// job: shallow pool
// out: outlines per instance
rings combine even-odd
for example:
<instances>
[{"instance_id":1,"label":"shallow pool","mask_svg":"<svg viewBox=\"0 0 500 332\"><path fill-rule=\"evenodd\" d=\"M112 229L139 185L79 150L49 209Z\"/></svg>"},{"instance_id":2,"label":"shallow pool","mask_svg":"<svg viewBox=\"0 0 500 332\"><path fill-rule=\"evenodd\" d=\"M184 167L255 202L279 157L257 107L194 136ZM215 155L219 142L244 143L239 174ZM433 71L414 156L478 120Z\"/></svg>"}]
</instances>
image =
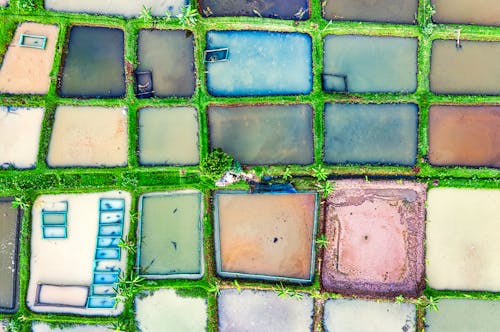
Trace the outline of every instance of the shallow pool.
<instances>
[{"instance_id":1,"label":"shallow pool","mask_svg":"<svg viewBox=\"0 0 500 332\"><path fill-rule=\"evenodd\" d=\"M483 0L479 1L473 0L431 0L436 12L432 17L433 21L439 23L473 24L488 25L492 25L496 26L500 25L500 1L496 0Z\"/></svg>"},{"instance_id":2,"label":"shallow pool","mask_svg":"<svg viewBox=\"0 0 500 332\"><path fill-rule=\"evenodd\" d=\"M17 273L18 235L20 227L19 210L12 208L12 200L3 198L0 198L0 311L12 311L17 305Z\"/></svg>"},{"instance_id":3,"label":"shallow pool","mask_svg":"<svg viewBox=\"0 0 500 332\"><path fill-rule=\"evenodd\" d=\"M206 50L212 50L224 48L228 49L229 58L225 61L206 62L207 73L207 87L210 94L216 96L250 96L307 94L312 90L312 43L311 38L308 34L264 31L208 31Z\"/></svg>"},{"instance_id":4,"label":"shallow pool","mask_svg":"<svg viewBox=\"0 0 500 332\"><path fill-rule=\"evenodd\" d=\"M160 97L188 97L193 95L195 87L194 60L193 47L193 34L185 30L139 30L138 53L138 58L139 64L137 68L137 72L150 71L152 72L154 95Z\"/></svg>"},{"instance_id":5,"label":"shallow pool","mask_svg":"<svg viewBox=\"0 0 500 332\"><path fill-rule=\"evenodd\" d=\"M247 0L201 0L200 6L202 14L207 17L214 16L250 16L285 19L301 20L305 20L309 18L309 0L255 0L251 1Z\"/></svg>"},{"instance_id":6,"label":"shallow pool","mask_svg":"<svg viewBox=\"0 0 500 332\"><path fill-rule=\"evenodd\" d=\"M418 0L400 0L396 1L392 0L326 0L323 9L323 17L328 20L342 20L378 22L397 23L402 23L411 24L415 23L418 6Z\"/></svg>"},{"instance_id":7,"label":"shallow pool","mask_svg":"<svg viewBox=\"0 0 500 332\"><path fill-rule=\"evenodd\" d=\"M325 91L354 93L377 92L411 93L415 91L417 86L417 39L413 38L391 37L379 37L355 35L329 35L324 38L324 58L323 87Z\"/></svg>"},{"instance_id":8,"label":"shallow pool","mask_svg":"<svg viewBox=\"0 0 500 332\"><path fill-rule=\"evenodd\" d=\"M500 42L461 41L458 48L456 40L434 40L432 46L430 81L430 88L432 92L440 94L473 94L496 95L500 95Z\"/></svg>"},{"instance_id":9,"label":"shallow pool","mask_svg":"<svg viewBox=\"0 0 500 332\"><path fill-rule=\"evenodd\" d=\"M122 97L125 93L124 48L124 32L120 29L99 27L79 26L75 26L71 28L68 48L61 79L60 95L64 97L81 97L85 98L100 97Z\"/></svg>"},{"instance_id":10,"label":"shallow pool","mask_svg":"<svg viewBox=\"0 0 500 332\"><path fill-rule=\"evenodd\" d=\"M310 105L302 104L300 105L270 105L248 106L235 106L231 107L211 106L208 112L210 135L210 148L221 148L243 164L312 164L314 158L313 135L313 113Z\"/></svg>"},{"instance_id":11,"label":"shallow pool","mask_svg":"<svg viewBox=\"0 0 500 332\"><path fill-rule=\"evenodd\" d=\"M414 165L416 160L417 146L418 108L416 104L342 104L326 103L325 108L325 130L324 159L326 163L343 164L347 163L380 164Z\"/></svg>"}]
</instances>

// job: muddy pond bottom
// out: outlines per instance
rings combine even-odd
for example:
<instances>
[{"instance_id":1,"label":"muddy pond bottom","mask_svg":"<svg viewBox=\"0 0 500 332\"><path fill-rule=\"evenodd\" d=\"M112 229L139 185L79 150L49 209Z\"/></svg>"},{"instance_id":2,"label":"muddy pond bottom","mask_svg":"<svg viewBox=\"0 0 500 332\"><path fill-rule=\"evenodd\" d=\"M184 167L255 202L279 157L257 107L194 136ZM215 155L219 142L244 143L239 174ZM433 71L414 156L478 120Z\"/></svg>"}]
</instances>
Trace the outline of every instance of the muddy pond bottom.
<instances>
[{"instance_id":1,"label":"muddy pond bottom","mask_svg":"<svg viewBox=\"0 0 500 332\"><path fill-rule=\"evenodd\" d=\"M201 13L206 17L219 16L250 16L272 18L282 19L305 20L309 18L309 0L261 0L257 1L239 0L200 0Z\"/></svg>"},{"instance_id":2,"label":"muddy pond bottom","mask_svg":"<svg viewBox=\"0 0 500 332\"><path fill-rule=\"evenodd\" d=\"M12 199L0 198L0 312L6 311L8 312L14 310L17 306L17 296L18 250L18 238L21 221L19 217L20 210L12 208Z\"/></svg>"},{"instance_id":3,"label":"muddy pond bottom","mask_svg":"<svg viewBox=\"0 0 500 332\"><path fill-rule=\"evenodd\" d=\"M418 0L401 0L397 1L389 0L325 0L323 8L323 17L328 20L353 21L364 21L390 23L407 23L411 24L415 23L418 6Z\"/></svg>"}]
</instances>

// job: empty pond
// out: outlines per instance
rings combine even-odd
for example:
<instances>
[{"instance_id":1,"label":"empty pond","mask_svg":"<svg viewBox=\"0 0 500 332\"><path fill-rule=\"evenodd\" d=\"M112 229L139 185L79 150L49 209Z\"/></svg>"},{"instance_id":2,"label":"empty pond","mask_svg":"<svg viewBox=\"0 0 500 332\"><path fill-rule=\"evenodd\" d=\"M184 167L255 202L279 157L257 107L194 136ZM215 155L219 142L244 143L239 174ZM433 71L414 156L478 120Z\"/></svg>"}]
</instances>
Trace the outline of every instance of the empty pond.
<instances>
[{"instance_id":1,"label":"empty pond","mask_svg":"<svg viewBox=\"0 0 500 332\"><path fill-rule=\"evenodd\" d=\"M216 192L214 201L216 264L218 274L225 277L249 278L271 280L285 280L293 282L310 282L313 276L314 262L314 238L316 221L316 193L305 193L287 194L283 193L267 194L249 194L245 192L233 191L231 192Z\"/></svg>"},{"instance_id":2,"label":"empty pond","mask_svg":"<svg viewBox=\"0 0 500 332\"><path fill-rule=\"evenodd\" d=\"M341 20L364 21L378 22L397 23L408 23L412 24L416 21L416 17L418 6L418 0L400 0L396 1L392 0L325 0L323 8L323 17L328 20Z\"/></svg>"},{"instance_id":3,"label":"empty pond","mask_svg":"<svg viewBox=\"0 0 500 332\"><path fill-rule=\"evenodd\" d=\"M479 1L471 0L433 0L431 1L435 8L435 13L432 17L433 21L439 23L474 24L500 26L500 2L497 0L483 0Z\"/></svg>"},{"instance_id":4,"label":"empty pond","mask_svg":"<svg viewBox=\"0 0 500 332\"><path fill-rule=\"evenodd\" d=\"M329 35L324 38L324 58L323 87L325 91L334 92L352 92L356 93L373 92L383 92L406 93L415 92L417 85L417 39L413 38L391 37L379 37L355 35Z\"/></svg>"},{"instance_id":5,"label":"empty pond","mask_svg":"<svg viewBox=\"0 0 500 332\"><path fill-rule=\"evenodd\" d=\"M239 290L233 289L222 289L218 298L218 312L219 320L218 331L223 332L243 331L250 332L275 331L312 331L313 323L313 299L307 295L301 293L302 298L281 297L274 291Z\"/></svg>"},{"instance_id":6,"label":"empty pond","mask_svg":"<svg viewBox=\"0 0 500 332\"><path fill-rule=\"evenodd\" d=\"M141 165L194 165L199 163L199 136L198 113L196 109L191 107L172 107L170 108L144 108L139 111L139 156Z\"/></svg>"},{"instance_id":7,"label":"empty pond","mask_svg":"<svg viewBox=\"0 0 500 332\"><path fill-rule=\"evenodd\" d=\"M19 217L20 210L12 208L12 199L0 198L0 312L5 311L11 311L15 309L17 305L17 295L18 247L18 237L21 221Z\"/></svg>"},{"instance_id":8,"label":"empty pond","mask_svg":"<svg viewBox=\"0 0 500 332\"><path fill-rule=\"evenodd\" d=\"M39 149L40 134L44 115L44 108L6 107L0 106L0 167L31 168L35 167L36 162Z\"/></svg>"},{"instance_id":9,"label":"empty pond","mask_svg":"<svg viewBox=\"0 0 500 332\"><path fill-rule=\"evenodd\" d=\"M94 167L105 166L109 167L126 165L128 158L128 145L127 112L125 108L90 107L84 106L58 106L55 115L55 120L50 140L47 162L52 167L68 167L75 166Z\"/></svg>"},{"instance_id":10,"label":"empty pond","mask_svg":"<svg viewBox=\"0 0 500 332\"><path fill-rule=\"evenodd\" d=\"M141 72L148 71L152 72L153 86L154 96L163 97L175 96L180 97L190 97L194 92L195 87L194 66L194 50L193 37L192 33L186 30L139 30L138 53L139 64L136 72Z\"/></svg>"},{"instance_id":11,"label":"empty pond","mask_svg":"<svg viewBox=\"0 0 500 332\"><path fill-rule=\"evenodd\" d=\"M213 106L209 107L208 115L210 132L210 144L213 149L220 148L231 155L240 162L246 164L312 164L314 159L312 123L313 119L313 113L310 105L272 105L250 106L222 107Z\"/></svg>"},{"instance_id":12,"label":"empty pond","mask_svg":"<svg viewBox=\"0 0 500 332\"><path fill-rule=\"evenodd\" d=\"M324 160L328 163L361 163L382 164L415 165L417 146L418 106L413 104L342 104L326 103L325 108L325 123Z\"/></svg>"},{"instance_id":13,"label":"empty pond","mask_svg":"<svg viewBox=\"0 0 500 332\"><path fill-rule=\"evenodd\" d=\"M50 73L52 69L59 29L56 25L48 25L29 22L20 23L9 46L2 63L0 71L0 92L4 93L19 94L45 94L48 92L50 83ZM38 43L32 47L24 47L19 45L22 38L26 38L26 34L43 38L34 41Z\"/></svg>"},{"instance_id":14,"label":"empty pond","mask_svg":"<svg viewBox=\"0 0 500 332\"><path fill-rule=\"evenodd\" d=\"M312 89L312 43L311 38L308 34L264 31L208 31L207 36L206 54L207 86L209 93L215 96L251 96L308 94ZM210 50L227 49L227 59L211 54Z\"/></svg>"},{"instance_id":15,"label":"empty pond","mask_svg":"<svg viewBox=\"0 0 500 332\"><path fill-rule=\"evenodd\" d=\"M500 106L431 106L429 113L429 160L433 165L446 166L452 165L500 167Z\"/></svg>"},{"instance_id":16,"label":"empty pond","mask_svg":"<svg viewBox=\"0 0 500 332\"><path fill-rule=\"evenodd\" d=\"M460 47L457 47L457 40L434 40L432 46L430 81L431 92L442 94L475 94L496 95L500 95L500 60L500 42L464 41L460 41Z\"/></svg>"},{"instance_id":17,"label":"empty pond","mask_svg":"<svg viewBox=\"0 0 500 332\"><path fill-rule=\"evenodd\" d=\"M51 10L67 12L72 12L109 15L119 15L127 17L140 16L143 7L151 8L151 14L155 16L165 16L165 14L168 10L172 15L176 15L181 12L181 8L189 2L186 0L87 0L83 2L80 0L45 0L45 8Z\"/></svg>"},{"instance_id":18,"label":"empty pond","mask_svg":"<svg viewBox=\"0 0 500 332\"><path fill-rule=\"evenodd\" d=\"M202 260L202 232L201 228L202 216L202 197L199 191L180 191L174 192L145 194L141 197L140 206L139 246L138 263L140 274L148 278L199 278L203 275Z\"/></svg>"},{"instance_id":19,"label":"empty pond","mask_svg":"<svg viewBox=\"0 0 500 332\"><path fill-rule=\"evenodd\" d=\"M60 95L64 97L82 97L86 98L97 97L122 97L125 93L124 48L124 35L123 30L114 28L95 27L83 26L75 26L71 28L68 47L61 79Z\"/></svg>"},{"instance_id":20,"label":"empty pond","mask_svg":"<svg viewBox=\"0 0 500 332\"><path fill-rule=\"evenodd\" d=\"M309 0L230 0L200 0L201 13L205 16L250 16L285 19L301 20L305 20L309 18Z\"/></svg>"},{"instance_id":21,"label":"empty pond","mask_svg":"<svg viewBox=\"0 0 500 332\"><path fill-rule=\"evenodd\" d=\"M203 332L207 330L207 300L203 298L182 296L177 294L174 289L160 289L153 292L145 293L147 292L140 293L135 300L135 309L137 325L139 331L146 332L169 331L182 331Z\"/></svg>"}]
</instances>

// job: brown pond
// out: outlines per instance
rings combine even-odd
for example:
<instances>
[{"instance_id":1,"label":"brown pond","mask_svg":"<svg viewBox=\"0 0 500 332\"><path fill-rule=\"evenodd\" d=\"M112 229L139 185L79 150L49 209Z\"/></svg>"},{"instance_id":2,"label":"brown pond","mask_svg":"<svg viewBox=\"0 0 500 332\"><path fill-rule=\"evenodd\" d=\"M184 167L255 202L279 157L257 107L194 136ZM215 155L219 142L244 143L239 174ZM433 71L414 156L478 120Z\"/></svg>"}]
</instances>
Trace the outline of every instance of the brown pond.
<instances>
[{"instance_id":1,"label":"brown pond","mask_svg":"<svg viewBox=\"0 0 500 332\"><path fill-rule=\"evenodd\" d=\"M460 41L460 47L457 47L457 40L434 40L432 47L430 82L430 87L432 92L440 94L472 94L495 95L500 94L500 42Z\"/></svg>"},{"instance_id":2,"label":"brown pond","mask_svg":"<svg viewBox=\"0 0 500 332\"><path fill-rule=\"evenodd\" d=\"M16 296L17 254L18 232L19 228L18 221L18 209L13 209L10 200L0 198L0 311L4 310L8 311L14 309L16 305Z\"/></svg>"},{"instance_id":3,"label":"brown pond","mask_svg":"<svg viewBox=\"0 0 500 332\"><path fill-rule=\"evenodd\" d=\"M247 274L260 278L254 275L275 277L296 278L309 280L311 276L312 255L311 251L314 234L316 193L286 194L248 194L240 192L230 193L216 193L215 205L218 212L217 220L219 231L219 242L215 246L221 250L217 254L219 270L235 274Z\"/></svg>"},{"instance_id":4,"label":"brown pond","mask_svg":"<svg viewBox=\"0 0 500 332\"><path fill-rule=\"evenodd\" d=\"M447 23L491 25L500 26L500 1L496 0L431 0L436 12L432 18L435 23Z\"/></svg>"},{"instance_id":5,"label":"brown pond","mask_svg":"<svg viewBox=\"0 0 500 332\"><path fill-rule=\"evenodd\" d=\"M407 23L414 24L418 6L418 0L327 0L321 2L324 3L323 10L323 17L328 20L341 20L364 21L376 22L399 23Z\"/></svg>"},{"instance_id":6,"label":"brown pond","mask_svg":"<svg viewBox=\"0 0 500 332\"><path fill-rule=\"evenodd\" d=\"M429 160L431 164L442 166L450 165L473 166L481 166L500 167L500 106L431 106L429 113Z\"/></svg>"}]
</instances>

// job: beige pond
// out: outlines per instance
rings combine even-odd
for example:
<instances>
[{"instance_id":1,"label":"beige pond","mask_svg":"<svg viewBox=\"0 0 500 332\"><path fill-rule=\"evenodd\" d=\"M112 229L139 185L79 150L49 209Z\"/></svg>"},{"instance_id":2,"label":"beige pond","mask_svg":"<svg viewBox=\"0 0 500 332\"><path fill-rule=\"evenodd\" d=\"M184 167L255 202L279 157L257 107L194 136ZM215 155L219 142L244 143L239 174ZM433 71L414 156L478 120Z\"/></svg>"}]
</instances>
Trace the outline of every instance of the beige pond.
<instances>
[{"instance_id":1,"label":"beige pond","mask_svg":"<svg viewBox=\"0 0 500 332\"><path fill-rule=\"evenodd\" d=\"M116 315L122 312L124 305L118 304L114 309L98 308L87 308L86 305L91 291L90 287L96 274L94 270L96 251L96 241L98 233L103 231L99 227L99 207L101 198L124 199L125 205L122 234L128 234L129 228L129 214L131 203L131 197L129 193L122 191L112 191L100 193L74 194L41 195L35 200L32 213L31 254L30 275L26 301L28 307L34 312L47 313L63 313L85 315ZM42 209L53 210L60 208L65 200L67 204L67 237L59 239L51 238L43 238L42 225ZM127 252L122 249L120 259L101 261L122 271L126 270Z\"/></svg>"},{"instance_id":2,"label":"beige pond","mask_svg":"<svg viewBox=\"0 0 500 332\"><path fill-rule=\"evenodd\" d=\"M35 166L39 147L40 134L42 122L44 115L44 108L28 108L0 107L0 165L11 166L18 168L31 168Z\"/></svg>"},{"instance_id":3,"label":"beige pond","mask_svg":"<svg viewBox=\"0 0 500 332\"><path fill-rule=\"evenodd\" d=\"M88 107L66 106L59 106L56 111L55 120L49 146L47 161L50 167L66 167L75 166L92 167L105 166L109 167L118 166L123 166L127 165L128 150L127 112L125 108Z\"/></svg>"},{"instance_id":4,"label":"beige pond","mask_svg":"<svg viewBox=\"0 0 500 332\"><path fill-rule=\"evenodd\" d=\"M176 294L175 290L171 289L161 289L148 296L136 298L135 303L136 320L140 331L145 332L172 331L180 331L199 332L206 331L207 319L207 299L199 298L182 297Z\"/></svg>"},{"instance_id":5,"label":"beige pond","mask_svg":"<svg viewBox=\"0 0 500 332\"><path fill-rule=\"evenodd\" d=\"M435 8L435 13L432 17L433 21L437 23L477 24L486 25L491 25L500 26L500 1L496 0L433 0L431 1Z\"/></svg>"},{"instance_id":6,"label":"beige pond","mask_svg":"<svg viewBox=\"0 0 500 332\"><path fill-rule=\"evenodd\" d=\"M428 283L430 287L437 289L465 290L470 291L475 290L500 292L500 264L498 264L498 254L500 250L500 243L497 238L500 231L499 217L500 213L500 190L482 189L437 188L429 190L428 199L426 240L427 246L426 256L428 262L426 267Z\"/></svg>"},{"instance_id":7,"label":"beige pond","mask_svg":"<svg viewBox=\"0 0 500 332\"><path fill-rule=\"evenodd\" d=\"M4 93L19 94L45 94L48 92L50 83L50 73L52 69L55 54L55 50L59 28L54 25L47 25L28 22L19 25L9 46L2 65L0 69L0 92ZM19 46L19 39L21 34L46 36L47 38L45 49L32 48Z\"/></svg>"}]
</instances>

